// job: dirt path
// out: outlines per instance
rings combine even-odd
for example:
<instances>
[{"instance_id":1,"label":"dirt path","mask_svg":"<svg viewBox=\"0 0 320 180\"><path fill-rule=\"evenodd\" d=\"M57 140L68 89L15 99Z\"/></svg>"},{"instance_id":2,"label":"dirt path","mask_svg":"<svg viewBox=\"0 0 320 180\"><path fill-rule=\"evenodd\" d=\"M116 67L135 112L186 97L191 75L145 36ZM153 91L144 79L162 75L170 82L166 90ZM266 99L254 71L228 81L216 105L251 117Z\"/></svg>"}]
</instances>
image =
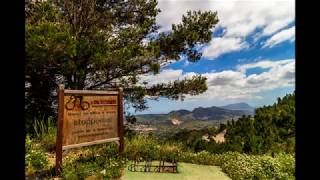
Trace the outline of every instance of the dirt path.
<instances>
[{"instance_id":1,"label":"dirt path","mask_svg":"<svg viewBox=\"0 0 320 180\"><path fill-rule=\"evenodd\" d=\"M224 130L215 136L212 136L212 138L216 141L214 142L221 143L225 142L225 139L226 129Z\"/></svg>"}]
</instances>

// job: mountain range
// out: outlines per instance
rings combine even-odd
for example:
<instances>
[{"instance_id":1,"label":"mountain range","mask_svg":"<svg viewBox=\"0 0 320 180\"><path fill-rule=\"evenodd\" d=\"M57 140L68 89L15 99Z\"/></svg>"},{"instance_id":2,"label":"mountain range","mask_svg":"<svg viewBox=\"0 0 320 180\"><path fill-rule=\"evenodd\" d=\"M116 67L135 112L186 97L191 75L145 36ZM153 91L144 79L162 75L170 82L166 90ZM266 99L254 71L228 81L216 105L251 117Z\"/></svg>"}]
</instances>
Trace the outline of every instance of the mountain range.
<instances>
[{"instance_id":1,"label":"mountain range","mask_svg":"<svg viewBox=\"0 0 320 180\"><path fill-rule=\"evenodd\" d=\"M243 115L254 115L254 108L246 103L236 103L234 104L229 104L224 106L200 107L196 108L191 111L183 109L179 110L172 111L166 114L148 114L136 115L137 122L138 124L155 125L161 124L166 125L179 125L197 121L198 122L225 122L226 120L237 119Z\"/></svg>"}]
</instances>

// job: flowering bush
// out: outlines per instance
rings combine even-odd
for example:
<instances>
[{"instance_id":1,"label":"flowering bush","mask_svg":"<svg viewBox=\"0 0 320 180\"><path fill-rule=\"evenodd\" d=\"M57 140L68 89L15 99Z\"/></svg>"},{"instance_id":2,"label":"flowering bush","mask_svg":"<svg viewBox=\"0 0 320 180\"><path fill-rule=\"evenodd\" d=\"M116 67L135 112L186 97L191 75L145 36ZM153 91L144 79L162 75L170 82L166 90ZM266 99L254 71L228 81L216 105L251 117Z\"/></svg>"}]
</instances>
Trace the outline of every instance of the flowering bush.
<instances>
[{"instance_id":1,"label":"flowering bush","mask_svg":"<svg viewBox=\"0 0 320 180\"><path fill-rule=\"evenodd\" d=\"M294 179L294 171L295 173L294 165L295 161L292 155L288 154L280 154L275 156L274 158L268 155L253 155L241 154L237 152L229 152L221 155L216 155L216 165L219 165L225 173L227 173L231 178L236 179L272 179L276 178L281 179Z\"/></svg>"}]
</instances>

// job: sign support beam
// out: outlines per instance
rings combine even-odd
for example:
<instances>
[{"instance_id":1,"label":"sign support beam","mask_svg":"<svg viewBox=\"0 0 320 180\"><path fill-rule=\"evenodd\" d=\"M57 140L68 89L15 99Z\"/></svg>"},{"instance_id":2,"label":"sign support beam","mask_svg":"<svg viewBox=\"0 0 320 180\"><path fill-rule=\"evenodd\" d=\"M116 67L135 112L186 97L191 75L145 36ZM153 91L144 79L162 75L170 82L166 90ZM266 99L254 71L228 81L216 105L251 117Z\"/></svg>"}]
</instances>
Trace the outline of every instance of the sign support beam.
<instances>
[{"instance_id":1,"label":"sign support beam","mask_svg":"<svg viewBox=\"0 0 320 180\"><path fill-rule=\"evenodd\" d=\"M58 109L58 115L57 128L56 147L56 164L55 168L56 176L60 176L61 174L62 156L62 147L63 127L64 109L64 86L62 85L59 86L58 96L59 100Z\"/></svg>"},{"instance_id":2,"label":"sign support beam","mask_svg":"<svg viewBox=\"0 0 320 180\"><path fill-rule=\"evenodd\" d=\"M118 108L119 108L118 112L119 117L118 124L118 134L120 139L119 142L120 143L119 150L120 153L123 153L124 149L124 133L123 116L123 89L121 88L119 88L119 94L118 98L119 98L118 100L119 104Z\"/></svg>"}]
</instances>

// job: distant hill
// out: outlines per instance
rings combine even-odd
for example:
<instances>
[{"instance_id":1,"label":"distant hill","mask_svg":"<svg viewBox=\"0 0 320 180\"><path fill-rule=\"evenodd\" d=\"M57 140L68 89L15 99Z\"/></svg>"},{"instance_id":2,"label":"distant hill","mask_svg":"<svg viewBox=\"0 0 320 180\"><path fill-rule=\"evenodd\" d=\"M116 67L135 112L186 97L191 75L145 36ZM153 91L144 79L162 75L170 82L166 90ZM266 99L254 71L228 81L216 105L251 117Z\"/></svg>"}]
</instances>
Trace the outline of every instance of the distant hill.
<instances>
[{"instance_id":1,"label":"distant hill","mask_svg":"<svg viewBox=\"0 0 320 180\"><path fill-rule=\"evenodd\" d=\"M178 110L172 111L166 114L150 114L136 115L137 124L149 125L157 127L176 127L187 128L200 127L204 127L211 124L224 122L231 119L237 119L243 115L253 115L254 111L254 108L245 103L238 103L236 104L232 104L220 107L215 106L209 107L200 107L196 108L191 111L182 109L183 110Z\"/></svg>"},{"instance_id":2,"label":"distant hill","mask_svg":"<svg viewBox=\"0 0 320 180\"><path fill-rule=\"evenodd\" d=\"M247 115L249 113L241 110L231 110L218 107L214 106L211 107L207 108L199 107L200 108L195 108L192 112L192 116L194 120L214 120L219 121L227 119L235 118L239 117L243 115Z\"/></svg>"},{"instance_id":3,"label":"distant hill","mask_svg":"<svg viewBox=\"0 0 320 180\"><path fill-rule=\"evenodd\" d=\"M240 102L242 103L228 104L230 105L220 106L220 108L222 108L232 110L238 110L249 111L253 112L254 111L254 107L251 106L246 103Z\"/></svg>"},{"instance_id":4,"label":"distant hill","mask_svg":"<svg viewBox=\"0 0 320 180\"><path fill-rule=\"evenodd\" d=\"M189 110L178 110L176 111L171 111L169 114L173 116L183 116L192 112L188 111Z\"/></svg>"}]
</instances>

